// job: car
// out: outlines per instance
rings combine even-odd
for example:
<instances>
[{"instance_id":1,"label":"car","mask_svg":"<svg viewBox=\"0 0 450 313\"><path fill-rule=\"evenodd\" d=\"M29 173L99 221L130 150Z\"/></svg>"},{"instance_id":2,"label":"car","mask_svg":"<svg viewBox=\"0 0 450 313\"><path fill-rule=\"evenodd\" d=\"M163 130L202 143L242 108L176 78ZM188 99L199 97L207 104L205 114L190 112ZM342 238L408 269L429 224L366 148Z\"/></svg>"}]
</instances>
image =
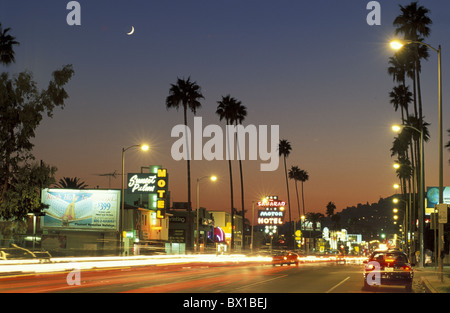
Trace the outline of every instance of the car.
<instances>
[{"instance_id":1,"label":"car","mask_svg":"<svg viewBox=\"0 0 450 313\"><path fill-rule=\"evenodd\" d=\"M272 258L272 264L273 266L277 265L281 265L281 266L285 264L289 265L294 264L298 266L299 262L299 256L298 254L291 251L283 251L275 254Z\"/></svg>"},{"instance_id":2,"label":"car","mask_svg":"<svg viewBox=\"0 0 450 313\"><path fill-rule=\"evenodd\" d=\"M411 290L413 282L414 272L406 254L398 250L387 250L383 251L374 251L364 263L364 288L367 289L374 286L384 286L403 285L407 290Z\"/></svg>"}]
</instances>

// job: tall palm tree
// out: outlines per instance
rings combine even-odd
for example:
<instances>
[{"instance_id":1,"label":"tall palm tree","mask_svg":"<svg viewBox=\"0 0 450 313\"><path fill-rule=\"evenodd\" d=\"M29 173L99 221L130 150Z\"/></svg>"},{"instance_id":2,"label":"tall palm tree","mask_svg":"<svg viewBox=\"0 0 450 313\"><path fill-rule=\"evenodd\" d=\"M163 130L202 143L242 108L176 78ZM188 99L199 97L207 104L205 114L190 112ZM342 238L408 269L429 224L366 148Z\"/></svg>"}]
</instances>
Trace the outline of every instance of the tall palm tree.
<instances>
[{"instance_id":1,"label":"tall palm tree","mask_svg":"<svg viewBox=\"0 0 450 313\"><path fill-rule=\"evenodd\" d=\"M299 176L300 170L298 166L291 166L291 167L288 174L290 179L294 179L296 191L297 201L297 206L298 210L299 218L301 217L300 207L299 203L298 188L297 184L299 180Z\"/></svg>"},{"instance_id":2,"label":"tall palm tree","mask_svg":"<svg viewBox=\"0 0 450 313\"><path fill-rule=\"evenodd\" d=\"M287 192L288 201L289 221L289 229L288 246L291 247L292 245L292 221L291 217L290 200L289 190L288 177L286 161L286 158L289 156L292 149L291 145L288 140L282 139L279 143L279 156L283 156L284 158L284 163L285 173Z\"/></svg>"},{"instance_id":3,"label":"tall palm tree","mask_svg":"<svg viewBox=\"0 0 450 313\"><path fill-rule=\"evenodd\" d=\"M231 108L237 100L228 95L224 97L222 95L222 100L218 101L218 106L215 113L219 116L220 122L224 119L227 125L231 125L233 118L232 110ZM230 185L230 192L231 226L231 247L234 248L234 200L233 183L233 179L231 161L231 156L227 154L228 163L229 167ZM227 151L231 151L230 147L228 147ZM228 139L227 144L228 145L230 144Z\"/></svg>"},{"instance_id":4,"label":"tall palm tree","mask_svg":"<svg viewBox=\"0 0 450 313\"><path fill-rule=\"evenodd\" d=\"M308 181L309 179L309 175L307 171L305 170L300 170L299 177L299 179L302 183L302 196L303 212L304 216L306 214L305 211L304 191L304 182Z\"/></svg>"},{"instance_id":5,"label":"tall palm tree","mask_svg":"<svg viewBox=\"0 0 450 313\"><path fill-rule=\"evenodd\" d=\"M242 105L241 101L239 101L233 97L228 95L224 97L222 95L222 100L218 101L218 106L216 112L220 119L221 120L225 119L227 125L237 125L242 123L247 115L247 111L246 107ZM243 218L242 221L242 226L244 230L245 217L244 198L244 188L243 177L242 162L239 150L238 137L236 132L236 139L239 163L240 172L241 192L241 203L242 207L241 214ZM233 187L232 176L231 161L232 157L228 155L230 179L230 185L232 216L232 228L234 228L234 222L233 218L234 216L234 209ZM234 236L232 232L232 246L234 249ZM244 239L242 242L242 248L244 248ZM227 151L231 151L230 147L228 147ZM226 144L229 145L229 140Z\"/></svg>"},{"instance_id":6,"label":"tall palm tree","mask_svg":"<svg viewBox=\"0 0 450 313\"><path fill-rule=\"evenodd\" d=\"M79 180L81 179L76 177L72 178L68 177L64 177L59 180L59 182L55 185L59 188L66 189L84 189L89 186L88 185L84 183L86 182Z\"/></svg>"},{"instance_id":7,"label":"tall palm tree","mask_svg":"<svg viewBox=\"0 0 450 313\"><path fill-rule=\"evenodd\" d=\"M388 67L388 74L392 76L395 82L399 83L397 89L392 92L397 93L405 94L409 92L409 88L406 84L406 77L414 78L414 66L411 55L411 50L409 45L403 48L405 48L395 53L394 56L389 58L389 64L392 65ZM412 100L411 101L403 104L403 107L399 102L398 106L391 102L394 106L396 112L399 106L402 110L402 122L409 116L409 104ZM414 101L414 108L415 116L418 116L416 101ZM415 89L415 83L414 86Z\"/></svg>"},{"instance_id":8,"label":"tall palm tree","mask_svg":"<svg viewBox=\"0 0 450 313\"><path fill-rule=\"evenodd\" d=\"M418 2L413 2L406 6L400 5L401 14L395 18L393 24L396 28L395 33L404 35L404 39L415 41L421 41L430 35L431 31L429 26L432 24L432 20L428 16L429 10L422 6L418 6ZM415 75L417 90L418 107L419 111L418 116L422 125L423 114L420 83L420 73L421 69L420 58L428 59L428 47L421 45L413 44L414 54L413 54L415 70Z\"/></svg>"},{"instance_id":9,"label":"tall palm tree","mask_svg":"<svg viewBox=\"0 0 450 313\"><path fill-rule=\"evenodd\" d=\"M16 41L14 37L8 34L8 33L11 29L12 28L7 28L3 29L1 23L0 24L0 63L5 64L3 65L8 65L15 62L15 53L13 47L15 45L19 45L19 42Z\"/></svg>"},{"instance_id":10,"label":"tall palm tree","mask_svg":"<svg viewBox=\"0 0 450 313\"><path fill-rule=\"evenodd\" d=\"M245 224L245 220L244 197L244 186L243 177L242 162L242 158L240 154L240 149L238 139L238 135L236 131L236 140L238 155L240 172L241 194L241 203L242 209L241 207L242 217L242 228L244 231ZM246 107L241 104L241 102L236 100L237 101L233 101L232 110L232 114L234 122L236 126L242 123L247 115L247 111ZM242 239L242 249L245 249L245 241L243 236Z\"/></svg>"},{"instance_id":11,"label":"tall palm tree","mask_svg":"<svg viewBox=\"0 0 450 313\"><path fill-rule=\"evenodd\" d=\"M204 98L201 92L200 86L195 82L192 83L189 76L187 80L178 78L176 84L171 84L171 87L169 91L169 95L166 99L166 109L174 108L178 110L181 106L183 109L184 122L186 129L186 135L188 127L187 112L189 109L195 115L198 109L201 108L201 104L199 100ZM192 209L191 202L191 185L190 162L191 153L189 141L186 145L187 149L187 170L188 202L187 227L187 246L190 250L192 246L191 229L191 213ZM188 140L188 136L186 136L186 140Z\"/></svg>"}]
</instances>

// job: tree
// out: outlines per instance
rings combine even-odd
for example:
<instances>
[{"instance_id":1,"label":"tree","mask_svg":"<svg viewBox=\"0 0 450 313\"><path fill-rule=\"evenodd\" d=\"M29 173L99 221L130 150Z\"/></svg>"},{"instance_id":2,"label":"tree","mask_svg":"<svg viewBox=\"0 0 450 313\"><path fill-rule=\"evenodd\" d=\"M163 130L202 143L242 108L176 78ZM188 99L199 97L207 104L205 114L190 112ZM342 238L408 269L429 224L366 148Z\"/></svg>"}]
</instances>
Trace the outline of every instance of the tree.
<instances>
[{"instance_id":1,"label":"tree","mask_svg":"<svg viewBox=\"0 0 450 313\"><path fill-rule=\"evenodd\" d=\"M428 16L429 10L422 6L418 6L418 2L413 2L406 6L400 5L401 14L395 18L393 24L396 28L395 33L404 35L404 40L421 41L430 35L431 31L429 27L432 23L432 21ZM428 48L425 46L417 44L412 44L414 53L412 54L415 74L415 83L417 87L417 94L419 114L418 116L422 126L422 120L423 114L420 81L420 74L421 68L420 59L423 58L428 59Z\"/></svg>"},{"instance_id":2,"label":"tree","mask_svg":"<svg viewBox=\"0 0 450 313\"><path fill-rule=\"evenodd\" d=\"M236 126L241 123L245 118L247 114L246 107L241 104L241 102L234 98L229 95L227 95L217 102L218 106L215 113L219 116L220 122L225 118L226 125L230 125L235 124ZM230 188L230 195L231 207L232 217L231 215L232 223L232 234L231 245L234 249L234 231L233 233L234 225L234 203L233 182L232 175L231 158L229 154L227 158L229 162ZM241 158L239 157L240 174L241 182L241 199L242 203L243 225L244 228L244 197L243 176ZM227 151L232 151L231 147L228 147ZM228 139L227 144L228 146L230 144ZM236 136L237 139L237 133Z\"/></svg>"},{"instance_id":3,"label":"tree","mask_svg":"<svg viewBox=\"0 0 450 313\"><path fill-rule=\"evenodd\" d=\"M40 188L48 187L54 180L53 176L56 168L48 166L41 162L40 166L29 164L34 158L31 152L34 145L31 141L35 136L35 130L40 124L45 113L49 118L53 116L53 110L57 107L64 108L64 103L68 96L64 88L74 73L72 65L66 65L62 69L52 72L52 79L49 83L47 89L39 90L30 72L26 71L12 77L6 72L0 74L0 218L22 220L28 213L42 206L39 202ZM5 65L15 62L13 46L18 44L14 37L8 34L10 28L2 29L0 23L0 62Z\"/></svg>"},{"instance_id":4,"label":"tree","mask_svg":"<svg viewBox=\"0 0 450 313\"><path fill-rule=\"evenodd\" d=\"M335 203L330 201L326 206L326 214L328 217L332 217L334 214L334 212L336 208Z\"/></svg>"},{"instance_id":5,"label":"tree","mask_svg":"<svg viewBox=\"0 0 450 313\"><path fill-rule=\"evenodd\" d=\"M8 34L8 33L11 29L10 28L2 29L2 26L0 22L0 63L5 64L3 65L8 65L15 62L15 53L13 47L15 45L19 45L19 42L16 41L14 37Z\"/></svg>"},{"instance_id":6,"label":"tree","mask_svg":"<svg viewBox=\"0 0 450 313\"><path fill-rule=\"evenodd\" d=\"M60 70L53 72L53 79L46 90L39 91L29 72L23 72L11 79L7 73L0 74L0 193L0 203L3 201L5 193L10 185L12 179L22 165L33 158L31 151L34 145L30 140L35 137L35 131L42 120L44 114L51 118L53 110L57 107L64 108L64 100L69 97L63 87L70 79L74 72L71 65L66 65Z\"/></svg>"},{"instance_id":7,"label":"tree","mask_svg":"<svg viewBox=\"0 0 450 313\"><path fill-rule=\"evenodd\" d=\"M291 145L288 140L282 139L279 143L279 156L283 156L284 161L285 175L287 191L288 202L289 220L289 230L288 245L291 246L292 244L292 221L291 217L290 200L289 190L288 177L286 161L286 159L289 155L292 149Z\"/></svg>"},{"instance_id":8,"label":"tree","mask_svg":"<svg viewBox=\"0 0 450 313\"><path fill-rule=\"evenodd\" d=\"M302 196L303 212L304 216L306 214L305 210L304 193L304 181L305 183L308 179L309 181L309 175L307 171L305 170L300 170L299 175L299 179L302 183Z\"/></svg>"},{"instance_id":9,"label":"tree","mask_svg":"<svg viewBox=\"0 0 450 313\"><path fill-rule=\"evenodd\" d=\"M403 124L409 115L409 108L408 110L409 105L412 101L412 94L409 90L409 86L407 86L400 85L393 88L389 95L391 99L390 102L393 106L395 111L396 111L400 108L401 110L402 118L402 122Z\"/></svg>"},{"instance_id":10,"label":"tree","mask_svg":"<svg viewBox=\"0 0 450 313\"><path fill-rule=\"evenodd\" d=\"M236 126L242 123L247 115L247 111L246 107L241 104L241 101L233 101L231 109L232 109L232 118L231 122L234 122ZM242 209L241 207L242 219L242 229L245 229L245 224L244 193L243 171L242 166L242 158L240 154L240 148L238 140L238 134L236 131L236 142L238 154L240 174L241 192L241 203ZM242 248L245 249L245 241L243 236L242 241Z\"/></svg>"},{"instance_id":11,"label":"tree","mask_svg":"<svg viewBox=\"0 0 450 313\"><path fill-rule=\"evenodd\" d=\"M200 86L195 82L191 82L189 76L187 80L178 78L176 84L171 84L171 87L169 91L169 95L166 99L166 109L174 108L178 110L181 106L183 108L184 124L186 128L186 140L188 139L187 132L188 127L187 114L188 108L195 115L198 109L201 108L201 104L199 100L204 98L201 92ZM188 224L187 234L187 244L189 250L192 246L191 229L191 213L192 209L191 202L191 185L190 162L190 141L186 143L187 151L187 183L188 203L187 226Z\"/></svg>"},{"instance_id":12,"label":"tree","mask_svg":"<svg viewBox=\"0 0 450 313\"><path fill-rule=\"evenodd\" d=\"M57 188L68 189L84 189L89 186L88 185L84 183L86 182L79 180L81 179L76 177L72 178L68 177L64 177L59 180L58 184L56 184Z\"/></svg>"},{"instance_id":13,"label":"tree","mask_svg":"<svg viewBox=\"0 0 450 313\"><path fill-rule=\"evenodd\" d=\"M301 216L299 201L298 190L297 183L300 179L299 178L299 174L300 170L298 166L292 166L288 174L290 179L294 179L296 190L297 201L297 205L299 217Z\"/></svg>"},{"instance_id":14,"label":"tree","mask_svg":"<svg viewBox=\"0 0 450 313\"><path fill-rule=\"evenodd\" d=\"M45 207L41 202L40 193L41 189L48 187L55 182L54 175L57 168L46 165L42 160L40 164L29 164L27 163L19 167L10 180L8 188L4 191L3 200L0 205L0 217L6 220L15 220L20 221L24 220L28 213L36 213L41 211Z\"/></svg>"}]
</instances>

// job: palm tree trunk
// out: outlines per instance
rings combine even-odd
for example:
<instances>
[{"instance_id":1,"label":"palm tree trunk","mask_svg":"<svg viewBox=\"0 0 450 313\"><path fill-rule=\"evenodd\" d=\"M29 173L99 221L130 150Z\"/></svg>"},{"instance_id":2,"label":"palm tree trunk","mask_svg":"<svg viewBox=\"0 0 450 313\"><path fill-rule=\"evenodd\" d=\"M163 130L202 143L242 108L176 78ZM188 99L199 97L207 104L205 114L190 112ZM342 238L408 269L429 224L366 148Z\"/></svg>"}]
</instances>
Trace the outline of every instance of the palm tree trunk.
<instances>
[{"instance_id":1,"label":"palm tree trunk","mask_svg":"<svg viewBox=\"0 0 450 313\"><path fill-rule=\"evenodd\" d=\"M295 182L296 191L297 201L297 205L298 209L299 219L301 218L301 214L299 202L298 190L297 183L298 182L297 179L294 178Z\"/></svg>"},{"instance_id":2,"label":"palm tree trunk","mask_svg":"<svg viewBox=\"0 0 450 313\"><path fill-rule=\"evenodd\" d=\"M230 184L230 191L231 209L231 249L234 249L234 204L233 187L232 170L231 161L229 158L229 166Z\"/></svg>"},{"instance_id":3,"label":"palm tree trunk","mask_svg":"<svg viewBox=\"0 0 450 313\"><path fill-rule=\"evenodd\" d=\"M244 192L243 175L242 164L242 160L240 152L238 137L237 130L236 132L236 145L238 154L240 173L241 192L241 196L242 222L242 241L241 246L243 251L244 249L244 244L245 246L244 239L244 228L245 223L244 221L245 217L244 204ZM235 122L236 130L238 125L237 121Z\"/></svg>"},{"instance_id":4,"label":"palm tree trunk","mask_svg":"<svg viewBox=\"0 0 450 313\"><path fill-rule=\"evenodd\" d=\"M284 160L285 174L287 190L288 201L289 217L289 230L288 245L291 249L292 247L292 224L291 215L290 202L289 187L288 182L288 178L286 162L286 156L284 156Z\"/></svg>"},{"instance_id":5,"label":"palm tree trunk","mask_svg":"<svg viewBox=\"0 0 450 313\"><path fill-rule=\"evenodd\" d=\"M191 229L192 231L191 224L191 214L192 210L191 203L191 191L190 158L190 142L188 142L188 138L187 133L188 135L187 114L187 107L188 106L184 105L184 122L186 129L186 134L187 163L187 174L188 196L188 204L187 212L188 210L187 219L187 241L187 249L190 250L192 249L192 238Z\"/></svg>"},{"instance_id":6,"label":"palm tree trunk","mask_svg":"<svg viewBox=\"0 0 450 313\"><path fill-rule=\"evenodd\" d=\"M302 197L303 211L303 215L306 215L305 210L304 194L303 184L303 180L302 183Z\"/></svg>"},{"instance_id":7,"label":"palm tree trunk","mask_svg":"<svg viewBox=\"0 0 450 313\"><path fill-rule=\"evenodd\" d=\"M229 137L227 135L227 147L228 145L227 153L227 157L229 165L230 186L230 195L231 215L231 248L233 251L234 247L234 202L233 183L232 170L231 157L229 154L231 150L230 147ZM230 124L228 119L226 119L226 120L226 125Z\"/></svg>"},{"instance_id":8,"label":"palm tree trunk","mask_svg":"<svg viewBox=\"0 0 450 313\"><path fill-rule=\"evenodd\" d=\"M246 249L245 248L245 240L244 236L245 222L244 200L244 189L243 176L242 163L241 159L239 159L240 175L241 189L241 193L242 217L242 250Z\"/></svg>"}]
</instances>

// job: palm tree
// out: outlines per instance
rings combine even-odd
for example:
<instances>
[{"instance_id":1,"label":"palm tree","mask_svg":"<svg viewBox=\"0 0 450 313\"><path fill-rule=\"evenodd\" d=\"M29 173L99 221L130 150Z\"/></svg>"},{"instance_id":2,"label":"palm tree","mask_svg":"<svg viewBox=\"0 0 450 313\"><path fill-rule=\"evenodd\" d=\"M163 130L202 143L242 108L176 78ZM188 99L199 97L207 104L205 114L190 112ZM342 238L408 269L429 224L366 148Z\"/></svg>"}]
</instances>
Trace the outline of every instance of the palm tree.
<instances>
[{"instance_id":1,"label":"palm tree","mask_svg":"<svg viewBox=\"0 0 450 313\"><path fill-rule=\"evenodd\" d=\"M401 14L395 18L393 24L396 28L395 33L404 35L404 39L415 41L423 41L423 39L429 36L431 31L429 27L432 23L432 21L427 15L430 11L422 6L418 6L418 2L413 2L406 6L400 6ZM412 55L414 63L415 81L417 88L418 110L419 108L418 116L422 126L422 120L423 116L420 82L420 73L421 69L420 58L428 59L428 47L416 44L412 45L414 53Z\"/></svg>"},{"instance_id":2,"label":"palm tree","mask_svg":"<svg viewBox=\"0 0 450 313\"><path fill-rule=\"evenodd\" d=\"M323 220L324 216L322 213L319 213L309 212L306 217L312 224L313 230L316 230L317 226L317 223Z\"/></svg>"},{"instance_id":3,"label":"palm tree","mask_svg":"<svg viewBox=\"0 0 450 313\"><path fill-rule=\"evenodd\" d=\"M8 65L15 62L15 53L13 47L15 45L19 45L19 42L16 41L14 37L8 34L8 33L11 29L10 28L2 29L1 22L0 25L0 63L5 64L3 65Z\"/></svg>"},{"instance_id":4,"label":"palm tree","mask_svg":"<svg viewBox=\"0 0 450 313\"><path fill-rule=\"evenodd\" d=\"M303 183L307 181L309 178L307 171L299 169L299 167L297 166L292 166L290 170L289 171L289 177L290 179L294 179L296 188L297 200L299 217L301 216L299 202L298 192L297 183L298 181L302 182L302 203L303 213L304 217L306 215L305 211L304 192Z\"/></svg>"},{"instance_id":5,"label":"palm tree","mask_svg":"<svg viewBox=\"0 0 450 313\"><path fill-rule=\"evenodd\" d=\"M68 177L64 177L59 180L59 182L55 185L59 188L66 189L84 189L89 186L88 185L84 183L86 182L79 180L81 179L76 177L72 178Z\"/></svg>"},{"instance_id":6,"label":"palm tree","mask_svg":"<svg viewBox=\"0 0 450 313\"><path fill-rule=\"evenodd\" d=\"M229 95L223 97L222 95L222 100L217 102L218 106L215 113L219 116L221 122L224 118L227 125L233 124L232 123L233 116L231 107L235 104L232 104L237 101ZM230 186L230 198L231 220L231 247L234 248L234 203L233 182L231 160L231 156L227 155L228 162L229 166ZM227 151L231 151L230 147L228 147ZM229 139L226 144L229 145Z\"/></svg>"},{"instance_id":7,"label":"palm tree","mask_svg":"<svg viewBox=\"0 0 450 313\"><path fill-rule=\"evenodd\" d=\"M392 90L389 95L391 99L390 102L393 106L395 111L396 111L400 108L401 109L402 119L402 123L404 123L407 118L408 115L409 117L409 108L408 110L409 105L412 101L412 94L409 90L408 86L405 87L404 85L400 85L393 88L393 92Z\"/></svg>"},{"instance_id":8,"label":"palm tree","mask_svg":"<svg viewBox=\"0 0 450 313\"><path fill-rule=\"evenodd\" d=\"M406 84L406 76L413 78L414 76L414 66L410 56L411 53L408 45L405 48L397 52L394 56L389 58L389 64L391 65L388 69L388 74L392 76L394 81L399 82L398 89L393 91L394 94L404 95L403 98L407 98L407 93L409 92L409 88ZM411 100L407 103L400 103L396 104L391 101L394 106L395 111L397 111L399 106L402 110L402 122L409 116L409 104L412 100L412 94L410 94ZM416 101L414 101L414 108L415 116L418 116L417 110ZM392 99L392 92L391 97ZM415 83L414 86L415 89Z\"/></svg>"},{"instance_id":9,"label":"palm tree","mask_svg":"<svg viewBox=\"0 0 450 313\"><path fill-rule=\"evenodd\" d=\"M286 159L289 155L292 149L291 145L287 140L283 139L279 141L279 156L283 156L284 158L284 163L285 173L287 192L288 201L289 217L289 229L288 246L291 247L292 245L292 221L291 217L290 200L289 190L288 179L287 167L286 163Z\"/></svg>"},{"instance_id":10,"label":"palm tree","mask_svg":"<svg viewBox=\"0 0 450 313\"><path fill-rule=\"evenodd\" d=\"M332 217L334 214L334 212L336 208L335 203L330 201L327 205L326 208L326 214L328 217Z\"/></svg>"},{"instance_id":11,"label":"palm tree","mask_svg":"<svg viewBox=\"0 0 450 313\"><path fill-rule=\"evenodd\" d=\"M309 175L306 170L300 170L299 177L299 179L302 183L302 197L303 211L303 215L307 214L305 212L304 192L304 188L303 184L308 180L309 180Z\"/></svg>"},{"instance_id":12,"label":"palm tree","mask_svg":"<svg viewBox=\"0 0 450 313\"><path fill-rule=\"evenodd\" d=\"M217 102L218 106L216 112L219 117L221 121L225 119L227 125L236 125L241 124L247 115L247 111L246 107L242 105L242 103L233 97L229 95L223 97L222 95L222 100ZM242 222L242 226L244 230L245 211L244 204L244 188L243 179L242 162L239 149L239 145L237 142L237 147L240 171L241 193L241 200L242 208L241 213L243 217ZM233 187L232 176L231 161L232 157L228 154L230 181L230 187L232 215L232 228L234 228L234 209L233 211L234 206ZM234 235L232 231L232 246L234 249ZM244 239L242 242L242 248L244 248ZM230 147L228 147L227 151L231 151ZM236 132L236 143L238 137ZM226 144L229 145L229 140Z\"/></svg>"},{"instance_id":13,"label":"palm tree","mask_svg":"<svg viewBox=\"0 0 450 313\"><path fill-rule=\"evenodd\" d=\"M174 108L178 110L181 106L183 108L184 122L186 129L186 135L188 130L187 113L188 109L194 113L194 116L201 106L200 99L204 99L203 95L202 95L200 86L195 82L191 82L189 76L187 80L178 78L176 84L171 84L171 87L169 91L169 95L166 99L166 109ZM191 202L191 186L190 163L191 152L190 149L190 142L187 142L187 175L188 197L187 231L187 243L188 249L191 249L192 244L191 231L191 213L192 209ZM188 140L188 136L186 136L186 140Z\"/></svg>"},{"instance_id":14,"label":"palm tree","mask_svg":"<svg viewBox=\"0 0 450 313\"><path fill-rule=\"evenodd\" d=\"M298 210L299 218L301 217L299 201L298 190L297 183L299 180L299 174L300 170L298 166L292 166L288 174L290 179L294 179L296 190L297 202L297 206Z\"/></svg>"},{"instance_id":15,"label":"palm tree","mask_svg":"<svg viewBox=\"0 0 450 313\"><path fill-rule=\"evenodd\" d=\"M240 101L233 101L232 110L232 114L233 118L231 122L234 120L235 125L242 124L242 123L247 115L247 111L246 107L242 105ZM241 207L242 217L242 228L244 231L245 224L245 220L244 197L244 185L243 180L242 159L240 153L238 139L238 135L236 131L236 140L237 150L239 155L238 160L239 158L240 177L241 189L241 201L242 209ZM242 241L242 249L245 249L245 241L243 236Z\"/></svg>"}]
</instances>

